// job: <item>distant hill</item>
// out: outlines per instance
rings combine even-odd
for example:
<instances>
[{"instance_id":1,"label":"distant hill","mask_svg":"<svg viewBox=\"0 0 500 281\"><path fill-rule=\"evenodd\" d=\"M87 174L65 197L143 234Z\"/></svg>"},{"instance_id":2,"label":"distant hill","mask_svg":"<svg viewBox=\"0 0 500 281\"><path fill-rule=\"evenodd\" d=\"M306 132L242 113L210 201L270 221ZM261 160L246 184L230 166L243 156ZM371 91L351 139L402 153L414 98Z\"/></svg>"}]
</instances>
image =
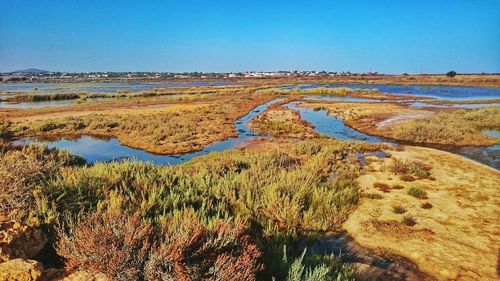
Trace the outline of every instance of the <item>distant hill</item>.
<instances>
[{"instance_id":1,"label":"distant hill","mask_svg":"<svg viewBox=\"0 0 500 281\"><path fill-rule=\"evenodd\" d=\"M12 72L18 73L16 72L27 73L32 73L37 74L44 73L44 74L46 73L50 73L51 71L44 70L33 68L29 68L27 69L14 71Z\"/></svg>"}]
</instances>

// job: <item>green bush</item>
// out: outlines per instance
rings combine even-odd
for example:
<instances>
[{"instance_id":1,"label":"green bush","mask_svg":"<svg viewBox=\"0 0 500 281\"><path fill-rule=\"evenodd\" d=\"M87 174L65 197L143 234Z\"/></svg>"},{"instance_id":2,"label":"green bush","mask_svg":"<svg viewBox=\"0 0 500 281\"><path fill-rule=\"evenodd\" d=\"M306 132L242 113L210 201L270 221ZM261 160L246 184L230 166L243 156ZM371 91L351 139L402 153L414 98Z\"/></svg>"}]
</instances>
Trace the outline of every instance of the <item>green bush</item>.
<instances>
[{"instance_id":1,"label":"green bush","mask_svg":"<svg viewBox=\"0 0 500 281\"><path fill-rule=\"evenodd\" d=\"M408 193L410 195L416 198L421 199L426 199L427 197L427 192L421 188L413 186L409 188Z\"/></svg>"}]
</instances>

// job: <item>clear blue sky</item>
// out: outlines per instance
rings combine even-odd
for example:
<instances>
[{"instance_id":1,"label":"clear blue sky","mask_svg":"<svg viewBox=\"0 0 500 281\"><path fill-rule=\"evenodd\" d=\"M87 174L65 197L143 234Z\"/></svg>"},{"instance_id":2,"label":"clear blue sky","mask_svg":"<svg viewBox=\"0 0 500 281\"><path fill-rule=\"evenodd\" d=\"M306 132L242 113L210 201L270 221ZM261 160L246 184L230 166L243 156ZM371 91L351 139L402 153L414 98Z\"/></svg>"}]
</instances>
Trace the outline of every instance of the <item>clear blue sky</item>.
<instances>
[{"instance_id":1,"label":"clear blue sky","mask_svg":"<svg viewBox=\"0 0 500 281\"><path fill-rule=\"evenodd\" d=\"M9 71L31 67L63 71L225 71L314 70L365 72L370 70L387 73L441 73L453 69L459 72L500 72L500 0L442 0L304 1L217 1L213 0L153 1L47 1L0 0L0 71Z\"/></svg>"}]
</instances>

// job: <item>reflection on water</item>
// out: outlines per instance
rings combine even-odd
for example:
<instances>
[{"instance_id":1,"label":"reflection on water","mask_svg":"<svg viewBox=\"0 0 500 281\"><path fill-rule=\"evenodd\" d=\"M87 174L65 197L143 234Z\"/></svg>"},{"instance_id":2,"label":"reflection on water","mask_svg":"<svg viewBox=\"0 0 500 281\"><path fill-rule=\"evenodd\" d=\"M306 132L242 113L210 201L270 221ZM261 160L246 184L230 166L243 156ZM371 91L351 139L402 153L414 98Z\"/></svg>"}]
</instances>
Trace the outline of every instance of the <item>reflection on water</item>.
<instances>
[{"instance_id":1,"label":"reflection on water","mask_svg":"<svg viewBox=\"0 0 500 281\"><path fill-rule=\"evenodd\" d=\"M309 108L305 108L299 107L297 102L291 102L293 103L286 104L285 107L295 110L299 111L300 115L302 119L307 121L314 126L316 131L319 133L342 140L351 141L382 142L383 141L381 138L375 137L362 133L351 128L345 125L342 119L331 116L328 115L326 110L314 110Z\"/></svg>"},{"instance_id":2,"label":"reflection on water","mask_svg":"<svg viewBox=\"0 0 500 281\"><path fill-rule=\"evenodd\" d=\"M13 144L32 144L30 143L44 144L50 148L64 149L74 154L84 157L88 163L101 162L130 158L142 161L148 161L160 165L172 165L181 163L199 156L205 155L211 152L222 151L234 148L243 143L257 136L255 132L251 131L246 123L266 109L271 105L283 99L276 99L255 108L248 114L238 120L235 125L239 135L235 138L231 138L223 141L217 142L204 148L203 150L179 155L159 155L121 145L117 139L102 140L88 136L83 136L74 140L64 138L56 140L52 140L31 138L14 141Z\"/></svg>"}]
</instances>

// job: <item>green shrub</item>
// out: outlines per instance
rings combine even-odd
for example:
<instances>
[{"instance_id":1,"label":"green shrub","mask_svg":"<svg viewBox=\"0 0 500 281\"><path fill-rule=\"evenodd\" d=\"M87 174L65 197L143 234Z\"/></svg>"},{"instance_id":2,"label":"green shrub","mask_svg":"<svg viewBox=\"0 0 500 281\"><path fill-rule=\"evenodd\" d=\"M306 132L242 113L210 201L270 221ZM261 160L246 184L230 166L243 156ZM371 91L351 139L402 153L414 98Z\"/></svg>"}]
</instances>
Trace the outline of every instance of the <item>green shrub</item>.
<instances>
[{"instance_id":1,"label":"green shrub","mask_svg":"<svg viewBox=\"0 0 500 281\"><path fill-rule=\"evenodd\" d=\"M410 195L416 198L421 199L426 199L427 197L427 192L421 188L413 186L409 188L408 193Z\"/></svg>"}]
</instances>

